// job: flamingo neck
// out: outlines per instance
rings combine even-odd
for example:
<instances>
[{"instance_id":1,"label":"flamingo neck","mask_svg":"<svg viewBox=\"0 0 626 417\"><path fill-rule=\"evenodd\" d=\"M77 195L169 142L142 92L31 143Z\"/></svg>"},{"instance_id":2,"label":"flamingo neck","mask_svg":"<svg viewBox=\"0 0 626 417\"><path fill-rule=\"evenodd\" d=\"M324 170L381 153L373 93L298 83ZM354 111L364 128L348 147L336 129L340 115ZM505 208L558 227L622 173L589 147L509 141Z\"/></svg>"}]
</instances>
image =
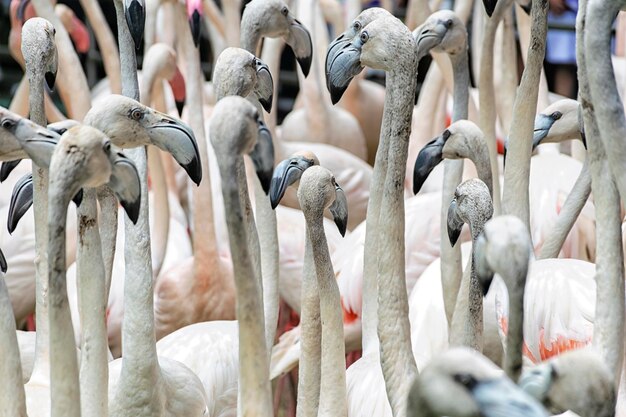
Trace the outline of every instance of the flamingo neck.
<instances>
[{"instance_id":1,"label":"flamingo neck","mask_svg":"<svg viewBox=\"0 0 626 417\"><path fill-rule=\"evenodd\" d=\"M55 182L51 177L51 187L49 196L48 231L49 322L50 338L50 379L51 417L67 416L72 417L80 417L81 413L78 371L74 333L72 325L66 286L66 277L65 244L67 209L72 193L67 192L71 187L62 180ZM59 175L55 178L65 178Z\"/></svg>"},{"instance_id":2,"label":"flamingo neck","mask_svg":"<svg viewBox=\"0 0 626 417\"><path fill-rule=\"evenodd\" d=\"M526 264L524 269L514 272L506 280L509 297L509 309L508 330L505 355L503 361L503 368L507 375L512 381L516 382L519 378L522 368L523 325L524 307L524 292L528 269L528 264Z\"/></svg>"},{"instance_id":3,"label":"flamingo neck","mask_svg":"<svg viewBox=\"0 0 626 417\"><path fill-rule=\"evenodd\" d=\"M388 397L394 416L405 416L408 391L417 370L412 351L408 313L408 300L405 275L405 225L403 187L407 157L416 78L417 64L416 54L412 54L398 69L387 73L388 79L385 101L385 119L388 113L393 115L388 130L384 130L389 146L387 155L388 161L387 173L384 183L378 227L386 233L379 233L377 245L380 249L378 256L378 335L380 342L380 358Z\"/></svg>"},{"instance_id":4,"label":"flamingo neck","mask_svg":"<svg viewBox=\"0 0 626 417\"><path fill-rule=\"evenodd\" d=\"M312 212L304 212L314 260L319 292L319 308L322 325L321 340L323 346L321 360L321 380L322 386L319 399L319 416L345 416L347 408L346 398L345 355L345 347L343 329L343 317L339 289L335 278L323 225L323 210Z\"/></svg>"},{"instance_id":5,"label":"flamingo neck","mask_svg":"<svg viewBox=\"0 0 626 417\"><path fill-rule=\"evenodd\" d=\"M0 398L4 398L0 405L0 415L13 416L27 416L26 411L24 387L22 377L22 371L19 348L17 342L15 321L12 306L4 276L0 276L0 348L3 358L0 362L0 378L3 382L0 386Z\"/></svg>"},{"instance_id":6,"label":"flamingo neck","mask_svg":"<svg viewBox=\"0 0 626 417\"><path fill-rule=\"evenodd\" d=\"M108 411L107 395L108 391L108 351L105 313L107 301L105 297L105 270L102 256L102 247L98 227L98 217L96 199L96 190L92 188L84 189L83 200L77 210L79 230L79 242L77 248L77 266L76 273L78 280L79 310L81 326L81 352L89 352L88 356L84 355L80 365L81 407L81 413L83 417L90 416L95 417L107 415Z\"/></svg>"},{"instance_id":7,"label":"flamingo neck","mask_svg":"<svg viewBox=\"0 0 626 417\"><path fill-rule=\"evenodd\" d=\"M301 305L300 320L301 334L300 338L301 350L298 379L298 393L296 413L296 417L317 417L320 396L321 370L320 364L322 360L321 345L322 330L320 314L320 298L316 274L316 268L313 258L313 250L308 228L305 231L305 247L301 296Z\"/></svg>"}]
</instances>

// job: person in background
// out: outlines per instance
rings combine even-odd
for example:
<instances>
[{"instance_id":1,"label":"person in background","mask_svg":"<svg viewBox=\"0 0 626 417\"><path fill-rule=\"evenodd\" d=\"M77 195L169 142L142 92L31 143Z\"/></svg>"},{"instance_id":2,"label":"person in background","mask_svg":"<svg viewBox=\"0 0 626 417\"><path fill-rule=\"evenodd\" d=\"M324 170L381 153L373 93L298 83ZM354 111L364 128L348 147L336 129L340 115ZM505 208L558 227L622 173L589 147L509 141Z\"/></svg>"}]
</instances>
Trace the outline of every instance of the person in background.
<instances>
[{"instance_id":1,"label":"person in background","mask_svg":"<svg viewBox=\"0 0 626 417\"><path fill-rule=\"evenodd\" d=\"M578 0L549 0L548 29L545 60L546 74L552 91L561 95L572 98L576 98L577 92L576 59L575 30L574 32L578 4ZM559 25L558 29L551 25Z\"/></svg>"}]
</instances>

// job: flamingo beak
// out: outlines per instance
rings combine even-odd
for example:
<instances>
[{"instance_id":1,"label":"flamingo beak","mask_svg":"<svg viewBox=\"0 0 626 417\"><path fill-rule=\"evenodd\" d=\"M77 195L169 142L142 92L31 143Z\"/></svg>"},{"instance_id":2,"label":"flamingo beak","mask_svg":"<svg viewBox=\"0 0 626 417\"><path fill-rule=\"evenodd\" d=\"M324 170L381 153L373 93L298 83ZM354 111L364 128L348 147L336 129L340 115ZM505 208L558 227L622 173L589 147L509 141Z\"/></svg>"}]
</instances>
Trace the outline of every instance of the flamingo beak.
<instances>
[{"instance_id":1,"label":"flamingo beak","mask_svg":"<svg viewBox=\"0 0 626 417\"><path fill-rule=\"evenodd\" d=\"M4 255L2 251L0 249L0 270L4 273L8 272L7 271L7 263Z\"/></svg>"},{"instance_id":2,"label":"flamingo beak","mask_svg":"<svg viewBox=\"0 0 626 417\"><path fill-rule=\"evenodd\" d=\"M460 236L464 222L459 218L457 210L457 201L455 197L451 202L448 210L447 221L447 227L448 235L450 242L451 246L455 246Z\"/></svg>"},{"instance_id":3,"label":"flamingo beak","mask_svg":"<svg viewBox=\"0 0 626 417\"><path fill-rule=\"evenodd\" d=\"M486 296L493 280L494 272L489 266L486 259L487 239L484 233L481 233L476 242L474 261L474 266L478 280L484 296Z\"/></svg>"},{"instance_id":4,"label":"flamingo beak","mask_svg":"<svg viewBox=\"0 0 626 417\"><path fill-rule=\"evenodd\" d=\"M546 362L533 367L527 371L523 372L518 383L519 387L525 392L537 400L543 402L547 396L548 392L550 389L556 372L552 364L548 362Z\"/></svg>"},{"instance_id":5,"label":"flamingo beak","mask_svg":"<svg viewBox=\"0 0 626 417\"><path fill-rule=\"evenodd\" d=\"M109 156L112 166L112 172L108 185L114 192L131 221L136 224L139 214L141 199L141 190L139 174L133 162L120 152L112 149Z\"/></svg>"},{"instance_id":6,"label":"flamingo beak","mask_svg":"<svg viewBox=\"0 0 626 417\"><path fill-rule=\"evenodd\" d=\"M170 153L182 168L186 171L193 182L198 186L202 178L202 172L201 161L198 148L195 137L191 128L181 121L164 114L148 108L149 111L144 118L150 123L146 128L153 144L163 150Z\"/></svg>"},{"instance_id":7,"label":"flamingo beak","mask_svg":"<svg viewBox=\"0 0 626 417\"><path fill-rule=\"evenodd\" d=\"M18 4L17 9L16 15L19 21L23 24L26 20L27 10L26 10L29 5L32 9L32 5L30 1L31 0L20 0Z\"/></svg>"},{"instance_id":8,"label":"flamingo beak","mask_svg":"<svg viewBox=\"0 0 626 417\"><path fill-rule=\"evenodd\" d=\"M260 59L256 59L256 64L257 82L254 91L260 103L267 113L271 111L273 100L273 80L268 66L262 61Z\"/></svg>"},{"instance_id":9,"label":"flamingo beak","mask_svg":"<svg viewBox=\"0 0 626 417\"><path fill-rule=\"evenodd\" d=\"M32 174L28 173L19 179L14 186L10 202L7 219L7 227L9 234L12 234L18 225L19 221L32 205L33 201L33 181Z\"/></svg>"},{"instance_id":10,"label":"flamingo beak","mask_svg":"<svg viewBox=\"0 0 626 417\"><path fill-rule=\"evenodd\" d=\"M445 35L448 29L444 23L440 21L434 22L428 21L414 31L414 39L416 40L418 61L428 54L430 50L439 46Z\"/></svg>"},{"instance_id":11,"label":"flamingo beak","mask_svg":"<svg viewBox=\"0 0 626 417\"><path fill-rule=\"evenodd\" d=\"M197 48L199 45L200 36L201 32L201 24L203 12L202 4L202 0L187 0L186 4L187 6L187 11L190 28L194 44Z\"/></svg>"},{"instance_id":12,"label":"flamingo beak","mask_svg":"<svg viewBox=\"0 0 626 417\"><path fill-rule=\"evenodd\" d=\"M328 70L326 74L327 86L331 96L332 103L335 104L340 100L343 94L348 87L352 78L362 71L363 67L360 62L360 58L362 43L358 37L352 42L343 44L341 50L336 50L333 56L329 55L331 51L329 50L326 57Z\"/></svg>"},{"instance_id":13,"label":"flamingo beak","mask_svg":"<svg viewBox=\"0 0 626 417\"><path fill-rule=\"evenodd\" d=\"M177 66L174 76L167 82L170 84L176 105L179 117L182 117L182 113L185 103L186 94L185 83L184 79L181 72Z\"/></svg>"},{"instance_id":14,"label":"flamingo beak","mask_svg":"<svg viewBox=\"0 0 626 417\"><path fill-rule=\"evenodd\" d=\"M334 201L329 208L330 211L333 216L333 219L342 237L344 237L346 232L348 221L348 206L347 199L345 193L339 185L335 184L336 197Z\"/></svg>"},{"instance_id":15,"label":"flamingo beak","mask_svg":"<svg viewBox=\"0 0 626 417\"><path fill-rule=\"evenodd\" d=\"M3 162L0 167L0 182L4 182L21 161L21 159L17 159L19 160L7 161Z\"/></svg>"},{"instance_id":16,"label":"flamingo beak","mask_svg":"<svg viewBox=\"0 0 626 417\"><path fill-rule=\"evenodd\" d=\"M67 119L57 122L51 123L47 125L47 129L60 135L64 134L67 130L71 128L80 124L78 121L71 119Z\"/></svg>"},{"instance_id":17,"label":"flamingo beak","mask_svg":"<svg viewBox=\"0 0 626 417\"><path fill-rule=\"evenodd\" d=\"M284 40L291 48L296 58L305 77L308 76L311 67L313 48L311 38L309 31L296 18L291 18L288 36Z\"/></svg>"},{"instance_id":18,"label":"flamingo beak","mask_svg":"<svg viewBox=\"0 0 626 417\"><path fill-rule=\"evenodd\" d=\"M419 153L414 166L413 179L413 191L415 195L420 191L424 183L432 171L443 159L443 149L446 140L450 134L447 129L442 135L434 139L423 147Z\"/></svg>"},{"instance_id":19,"label":"flamingo beak","mask_svg":"<svg viewBox=\"0 0 626 417\"><path fill-rule=\"evenodd\" d=\"M250 156L254 164L256 172L265 193L268 194L270 190L270 187L274 165L274 150L273 143L270 131L262 120L258 118L257 122L258 130L258 135L257 142L250 154Z\"/></svg>"},{"instance_id":20,"label":"flamingo beak","mask_svg":"<svg viewBox=\"0 0 626 417\"><path fill-rule=\"evenodd\" d=\"M538 401L512 382L511 380L505 377L483 381L477 381L476 385L471 389L472 394L481 412L481 415L488 416L498 415L499 410L507 409L507 415L522 415L526 417L541 417L549 415L545 409Z\"/></svg>"},{"instance_id":21,"label":"flamingo beak","mask_svg":"<svg viewBox=\"0 0 626 417\"><path fill-rule=\"evenodd\" d=\"M300 179L305 170L314 165L314 161L303 156L299 155L284 160L276 166L270 185L270 201L273 209L275 209L284 195L286 189Z\"/></svg>"},{"instance_id":22,"label":"flamingo beak","mask_svg":"<svg viewBox=\"0 0 626 417\"><path fill-rule=\"evenodd\" d=\"M495 9L497 4L497 0L483 0L483 4L486 12L489 17L491 17Z\"/></svg>"},{"instance_id":23,"label":"flamingo beak","mask_svg":"<svg viewBox=\"0 0 626 417\"><path fill-rule=\"evenodd\" d=\"M145 0L124 0L125 15L127 23L131 36L133 39L136 49L140 48L145 26Z\"/></svg>"}]
</instances>

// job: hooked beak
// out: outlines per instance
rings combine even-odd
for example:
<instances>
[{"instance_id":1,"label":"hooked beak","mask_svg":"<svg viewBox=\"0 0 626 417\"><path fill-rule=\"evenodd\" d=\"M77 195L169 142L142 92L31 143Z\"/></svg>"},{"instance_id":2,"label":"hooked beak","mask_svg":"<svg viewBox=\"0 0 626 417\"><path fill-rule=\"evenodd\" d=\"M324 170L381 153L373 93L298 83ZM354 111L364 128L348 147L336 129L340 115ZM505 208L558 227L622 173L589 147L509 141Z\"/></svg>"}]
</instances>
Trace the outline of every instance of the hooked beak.
<instances>
[{"instance_id":1,"label":"hooked beak","mask_svg":"<svg viewBox=\"0 0 626 417\"><path fill-rule=\"evenodd\" d=\"M124 0L125 15L127 23L131 36L133 39L136 49L140 48L145 26L145 4L144 0Z\"/></svg>"},{"instance_id":2,"label":"hooked beak","mask_svg":"<svg viewBox=\"0 0 626 417\"><path fill-rule=\"evenodd\" d=\"M112 150L109 157L112 165L112 172L108 186L112 189L131 221L136 224L139 215L141 190L139 175L135 166L132 161L125 156L120 152Z\"/></svg>"},{"instance_id":3,"label":"hooked beak","mask_svg":"<svg viewBox=\"0 0 626 417\"><path fill-rule=\"evenodd\" d=\"M544 401L551 387L555 373L555 369L551 363L547 362L533 367L527 371L523 372L518 382L519 387L525 392L540 402Z\"/></svg>"},{"instance_id":4,"label":"hooked beak","mask_svg":"<svg viewBox=\"0 0 626 417\"><path fill-rule=\"evenodd\" d=\"M491 17L495 9L497 4L497 0L483 0L483 4L486 12L489 17Z\"/></svg>"},{"instance_id":5,"label":"hooked beak","mask_svg":"<svg viewBox=\"0 0 626 417\"><path fill-rule=\"evenodd\" d=\"M273 80L268 66L264 62L257 58L256 61L257 82L254 91L260 103L268 114L271 110L273 101Z\"/></svg>"},{"instance_id":6,"label":"hooked beak","mask_svg":"<svg viewBox=\"0 0 626 417\"><path fill-rule=\"evenodd\" d=\"M536 116L535 120L533 138L532 147L533 151L541 142L544 139L548 136L549 132L555 121L551 116L541 113Z\"/></svg>"},{"instance_id":7,"label":"hooked beak","mask_svg":"<svg viewBox=\"0 0 626 417\"><path fill-rule=\"evenodd\" d=\"M447 129L444 134L434 139L422 148L419 153L415 163L413 175L413 191L415 195L420 191L424 183L434 168L444 159L442 154L445 141L450 134Z\"/></svg>"},{"instance_id":8,"label":"hooked beak","mask_svg":"<svg viewBox=\"0 0 626 417\"><path fill-rule=\"evenodd\" d=\"M312 52L313 50L312 43L309 31L303 26L301 22L294 18L290 23L289 34L284 40L291 48L296 58L305 77L308 76L312 60Z\"/></svg>"},{"instance_id":9,"label":"hooked beak","mask_svg":"<svg viewBox=\"0 0 626 417\"><path fill-rule=\"evenodd\" d=\"M65 133L69 129L80 124L78 121L71 119L67 119L65 120L48 124L46 128L51 131L57 133L59 136Z\"/></svg>"},{"instance_id":10,"label":"hooked beak","mask_svg":"<svg viewBox=\"0 0 626 417\"><path fill-rule=\"evenodd\" d=\"M14 186L9 207L7 221L7 227L9 234L13 233L19 223L20 220L32 205L33 203L33 182L32 173L28 173L19 179ZM82 201L83 195L83 191L81 188L72 199L78 208Z\"/></svg>"},{"instance_id":11,"label":"hooked beak","mask_svg":"<svg viewBox=\"0 0 626 417\"><path fill-rule=\"evenodd\" d=\"M441 42L447 31L447 27L441 22L426 22L414 31L414 38L416 41L418 62L429 53L431 49L437 47Z\"/></svg>"},{"instance_id":12,"label":"hooked beak","mask_svg":"<svg viewBox=\"0 0 626 417\"><path fill-rule=\"evenodd\" d=\"M0 270L4 273L8 272L7 271L7 263L4 255L1 249L0 252Z\"/></svg>"},{"instance_id":13,"label":"hooked beak","mask_svg":"<svg viewBox=\"0 0 626 417\"><path fill-rule=\"evenodd\" d=\"M172 91L174 98L179 117L182 117L182 112L185 104L186 92L186 88L184 78L177 66L174 76L168 81L168 82Z\"/></svg>"},{"instance_id":14,"label":"hooked beak","mask_svg":"<svg viewBox=\"0 0 626 417\"><path fill-rule=\"evenodd\" d=\"M481 412L481 415L487 416L500 415L503 409L508 411L504 414L511 416L542 417L548 415L544 407L536 400L521 389L506 377L502 377L485 381L479 381L472 389L472 394Z\"/></svg>"},{"instance_id":15,"label":"hooked beak","mask_svg":"<svg viewBox=\"0 0 626 417\"><path fill-rule=\"evenodd\" d=\"M14 186L10 202L7 219L7 229L10 235L12 234L18 225L19 221L28 210L33 203L33 181L32 174L28 173L19 179Z\"/></svg>"},{"instance_id":16,"label":"hooked beak","mask_svg":"<svg viewBox=\"0 0 626 417\"><path fill-rule=\"evenodd\" d=\"M327 69L326 76L327 84L331 97L332 104L336 104L341 98L353 77L362 71L363 67L360 62L360 58L362 43L358 37L352 42L343 44L342 48L336 51L333 56L329 56L330 50L327 53Z\"/></svg>"},{"instance_id":17,"label":"hooked beak","mask_svg":"<svg viewBox=\"0 0 626 417\"><path fill-rule=\"evenodd\" d=\"M270 200L272 208L275 209L284 195L288 187L300 179L305 170L314 165L314 161L303 156L299 155L284 160L276 166L271 182L270 189Z\"/></svg>"},{"instance_id":18,"label":"hooked beak","mask_svg":"<svg viewBox=\"0 0 626 417\"><path fill-rule=\"evenodd\" d=\"M21 159L17 159L19 160L7 161L3 162L0 167L0 182L4 182L21 161Z\"/></svg>"},{"instance_id":19,"label":"hooked beak","mask_svg":"<svg viewBox=\"0 0 626 417\"><path fill-rule=\"evenodd\" d=\"M350 36L346 31L331 42L328 48L326 57L325 62L325 72L327 75L330 71L330 65L338 51L342 49L346 45L350 43L353 36ZM327 84L327 88L331 88L328 85L328 74L326 78ZM354 31L352 31L352 35L354 35Z\"/></svg>"},{"instance_id":20,"label":"hooked beak","mask_svg":"<svg viewBox=\"0 0 626 417\"><path fill-rule=\"evenodd\" d=\"M188 19L193 40L196 48L199 46L200 35L201 31L202 12L202 5L201 1L193 1L187 0L187 7Z\"/></svg>"},{"instance_id":21,"label":"hooked beak","mask_svg":"<svg viewBox=\"0 0 626 417\"><path fill-rule=\"evenodd\" d=\"M494 276L494 271L489 266L486 259L486 252L487 240L485 234L481 233L476 242L473 261L477 277L484 296L486 296L488 292Z\"/></svg>"},{"instance_id":22,"label":"hooked beak","mask_svg":"<svg viewBox=\"0 0 626 417\"><path fill-rule=\"evenodd\" d=\"M345 193L339 185L335 184L336 197L334 201L329 208L330 211L333 216L333 219L340 233L343 238L345 236L348 220L348 208L347 199Z\"/></svg>"},{"instance_id":23,"label":"hooked beak","mask_svg":"<svg viewBox=\"0 0 626 417\"><path fill-rule=\"evenodd\" d=\"M146 128L153 144L163 150L170 153L178 163L187 173L193 182L198 186L202 178L202 174L201 161L195 137L191 128L181 121L159 112L154 111L154 116L158 118L157 122Z\"/></svg>"},{"instance_id":24,"label":"hooked beak","mask_svg":"<svg viewBox=\"0 0 626 417\"><path fill-rule=\"evenodd\" d=\"M455 245L459 238L462 230L462 227L464 223L458 215L457 210L457 201L455 197L451 202L448 210L447 221L447 226L448 236L452 247Z\"/></svg>"},{"instance_id":25,"label":"hooked beak","mask_svg":"<svg viewBox=\"0 0 626 417\"><path fill-rule=\"evenodd\" d=\"M265 193L268 194L270 190L270 185L272 178L274 163L274 150L273 143L270 131L262 120L258 119L257 121L258 129L258 135L257 142L250 154L250 156L254 164L256 172Z\"/></svg>"}]
</instances>

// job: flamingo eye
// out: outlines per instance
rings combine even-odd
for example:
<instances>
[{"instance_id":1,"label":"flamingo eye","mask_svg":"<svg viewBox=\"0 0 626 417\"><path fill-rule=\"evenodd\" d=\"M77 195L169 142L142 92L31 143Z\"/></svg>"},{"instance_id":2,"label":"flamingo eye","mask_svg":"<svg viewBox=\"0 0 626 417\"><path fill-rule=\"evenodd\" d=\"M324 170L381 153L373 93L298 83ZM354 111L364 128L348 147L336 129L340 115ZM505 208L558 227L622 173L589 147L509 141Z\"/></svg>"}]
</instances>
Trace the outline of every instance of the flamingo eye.
<instances>
[{"instance_id":1,"label":"flamingo eye","mask_svg":"<svg viewBox=\"0 0 626 417\"><path fill-rule=\"evenodd\" d=\"M106 141L104 144L103 148L106 153L109 153L111 148L111 144L110 141Z\"/></svg>"},{"instance_id":2,"label":"flamingo eye","mask_svg":"<svg viewBox=\"0 0 626 417\"><path fill-rule=\"evenodd\" d=\"M363 31L360 36L360 39L362 43L366 43L369 39L369 35L367 31Z\"/></svg>"},{"instance_id":3,"label":"flamingo eye","mask_svg":"<svg viewBox=\"0 0 626 417\"><path fill-rule=\"evenodd\" d=\"M562 113L558 111L556 111L551 115L552 117L555 121L560 119L562 117Z\"/></svg>"},{"instance_id":4,"label":"flamingo eye","mask_svg":"<svg viewBox=\"0 0 626 417\"><path fill-rule=\"evenodd\" d=\"M454 22L450 19L448 19L445 23L446 28L448 28L452 27L453 23Z\"/></svg>"},{"instance_id":5,"label":"flamingo eye","mask_svg":"<svg viewBox=\"0 0 626 417\"><path fill-rule=\"evenodd\" d=\"M12 128L15 125L13 121L9 119L4 119L2 122L2 127L7 130Z\"/></svg>"},{"instance_id":6,"label":"flamingo eye","mask_svg":"<svg viewBox=\"0 0 626 417\"><path fill-rule=\"evenodd\" d=\"M359 21L355 21L353 24L353 29L356 31L360 31L360 30L362 26L361 27L361 22Z\"/></svg>"},{"instance_id":7,"label":"flamingo eye","mask_svg":"<svg viewBox=\"0 0 626 417\"><path fill-rule=\"evenodd\" d=\"M282 8L281 13L282 15L286 17L288 15L289 11L287 7L286 6Z\"/></svg>"},{"instance_id":8,"label":"flamingo eye","mask_svg":"<svg viewBox=\"0 0 626 417\"><path fill-rule=\"evenodd\" d=\"M131 111L131 118L137 121L139 121L143 116L143 114L140 109L135 109Z\"/></svg>"}]
</instances>

